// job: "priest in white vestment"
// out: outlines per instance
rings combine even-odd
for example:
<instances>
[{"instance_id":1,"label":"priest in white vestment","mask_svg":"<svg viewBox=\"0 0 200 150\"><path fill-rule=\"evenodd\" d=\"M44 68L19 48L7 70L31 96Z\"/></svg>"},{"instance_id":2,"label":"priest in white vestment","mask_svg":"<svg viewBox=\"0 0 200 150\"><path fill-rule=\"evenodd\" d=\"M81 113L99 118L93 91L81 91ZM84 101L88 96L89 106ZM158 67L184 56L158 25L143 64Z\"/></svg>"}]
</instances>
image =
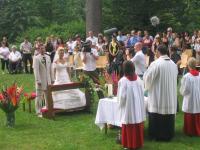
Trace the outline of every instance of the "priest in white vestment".
<instances>
[{"instance_id":1,"label":"priest in white vestment","mask_svg":"<svg viewBox=\"0 0 200 150\"><path fill-rule=\"evenodd\" d=\"M200 75L199 71L196 70L196 62L195 58L191 58L188 60L188 64L189 72L183 76L181 83L180 92L183 96L183 99L182 110L184 113L184 132L186 135L193 136L200 136Z\"/></svg>"},{"instance_id":2,"label":"priest in white vestment","mask_svg":"<svg viewBox=\"0 0 200 150\"><path fill-rule=\"evenodd\" d=\"M139 148L143 146L144 136L144 126L145 114L143 88L139 81L139 77L135 74L135 70L134 65L131 61L125 61L123 65L124 75L125 76L121 78L118 83L118 87L117 98L119 102L120 120L120 121L122 125L122 144L124 148L134 149Z\"/></svg>"},{"instance_id":3,"label":"priest in white vestment","mask_svg":"<svg viewBox=\"0 0 200 150\"><path fill-rule=\"evenodd\" d=\"M148 94L149 98L148 101L149 123L149 134L150 138L157 140L161 140L168 141L174 136L175 116L177 108L177 78L178 72L176 64L167 56L167 47L164 45L159 45L158 48L157 55L158 59L151 63L151 64L146 72L145 71L144 77L145 89L148 90Z\"/></svg>"}]
</instances>

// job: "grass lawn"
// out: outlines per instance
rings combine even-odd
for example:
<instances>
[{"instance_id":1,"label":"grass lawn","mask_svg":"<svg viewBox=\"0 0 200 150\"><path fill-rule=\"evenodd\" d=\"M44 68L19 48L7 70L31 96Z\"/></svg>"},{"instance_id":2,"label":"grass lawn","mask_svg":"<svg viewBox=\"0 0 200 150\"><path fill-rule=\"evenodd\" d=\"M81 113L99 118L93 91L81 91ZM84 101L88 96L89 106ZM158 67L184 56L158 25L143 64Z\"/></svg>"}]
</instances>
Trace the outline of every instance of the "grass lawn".
<instances>
[{"instance_id":1,"label":"grass lawn","mask_svg":"<svg viewBox=\"0 0 200 150\"><path fill-rule=\"evenodd\" d=\"M57 116L55 121L39 118L33 113L23 112L21 107L17 110L16 115L16 126L13 128L9 128L5 127L5 114L0 110L0 150L119 150L123 148L114 142L118 131L117 129L112 129L108 130L108 134L106 135L94 124L97 105L97 101L93 106L92 111L93 113L80 112L63 114ZM147 137L147 120L145 126L145 139L144 146L141 150L200 150L200 138L196 137L188 137L184 135L182 131L183 121L183 113L179 112L176 117L176 132L175 137L170 143L164 142L160 142L150 141ZM8 75L10 74L2 75L0 73L0 87L6 84L9 85L14 81L17 81L18 84L24 86L26 92L34 91L34 79L33 75L27 75L23 74L19 75ZM181 101L181 98L178 99Z\"/></svg>"}]
</instances>

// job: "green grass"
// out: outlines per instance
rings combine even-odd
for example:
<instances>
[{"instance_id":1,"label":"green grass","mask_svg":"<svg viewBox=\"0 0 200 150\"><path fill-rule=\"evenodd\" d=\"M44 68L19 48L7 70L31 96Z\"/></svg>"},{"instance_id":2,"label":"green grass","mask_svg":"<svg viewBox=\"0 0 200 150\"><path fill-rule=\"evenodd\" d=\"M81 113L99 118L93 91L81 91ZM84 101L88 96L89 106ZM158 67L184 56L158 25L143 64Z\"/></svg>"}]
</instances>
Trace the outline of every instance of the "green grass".
<instances>
[{"instance_id":1,"label":"green grass","mask_svg":"<svg viewBox=\"0 0 200 150\"><path fill-rule=\"evenodd\" d=\"M102 131L94 124L96 112L97 103L93 104L92 113L79 112L57 115L55 121L36 117L34 113L23 112L21 107L17 110L16 115L16 126L13 128L9 128L5 127L5 114L0 110L0 150L119 150L123 148L114 142L118 131L117 129L109 129L107 135ZM160 142L150 141L147 137L147 120L145 123L145 137L144 146L142 150L200 150L200 138L196 137L189 137L184 135L182 131L183 121L183 113L179 112L176 117L176 132L175 137L170 143L164 142ZM34 91L34 79L33 75L11 75L5 74L7 75L0 75L0 88L4 85L9 85L16 80L18 84L24 86L26 92Z\"/></svg>"}]
</instances>

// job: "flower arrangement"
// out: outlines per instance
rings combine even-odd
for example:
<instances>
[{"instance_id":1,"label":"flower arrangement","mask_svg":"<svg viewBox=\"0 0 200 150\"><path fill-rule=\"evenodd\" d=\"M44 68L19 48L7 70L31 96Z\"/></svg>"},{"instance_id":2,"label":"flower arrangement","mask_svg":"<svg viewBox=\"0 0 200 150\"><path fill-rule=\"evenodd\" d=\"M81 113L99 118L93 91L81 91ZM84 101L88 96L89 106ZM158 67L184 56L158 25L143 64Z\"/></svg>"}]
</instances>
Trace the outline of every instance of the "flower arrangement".
<instances>
[{"instance_id":1,"label":"flower arrangement","mask_svg":"<svg viewBox=\"0 0 200 150\"><path fill-rule=\"evenodd\" d=\"M103 97L107 95L107 91L105 85L106 82L103 76L99 76L98 82L99 84L94 83L94 81L87 75L82 73L80 74L79 75L78 80L84 84L86 88L87 92L89 92L91 101L94 102L95 99L97 95L102 98Z\"/></svg>"},{"instance_id":2,"label":"flower arrangement","mask_svg":"<svg viewBox=\"0 0 200 150\"><path fill-rule=\"evenodd\" d=\"M86 88L85 89L89 94L91 102L94 102L95 98L96 92L95 90L96 86L92 79L88 76L82 73L80 75L79 73L78 80L83 83Z\"/></svg>"},{"instance_id":3,"label":"flower arrangement","mask_svg":"<svg viewBox=\"0 0 200 150\"><path fill-rule=\"evenodd\" d=\"M14 126L15 120L15 114L14 114L17 109L19 106L20 102L20 98L22 94L23 90L23 88L22 87L18 87L16 83L15 83L9 87L2 89L2 92L0 94L0 108L6 113L7 119L7 124L5 125L10 126L12 126L10 127Z\"/></svg>"}]
</instances>

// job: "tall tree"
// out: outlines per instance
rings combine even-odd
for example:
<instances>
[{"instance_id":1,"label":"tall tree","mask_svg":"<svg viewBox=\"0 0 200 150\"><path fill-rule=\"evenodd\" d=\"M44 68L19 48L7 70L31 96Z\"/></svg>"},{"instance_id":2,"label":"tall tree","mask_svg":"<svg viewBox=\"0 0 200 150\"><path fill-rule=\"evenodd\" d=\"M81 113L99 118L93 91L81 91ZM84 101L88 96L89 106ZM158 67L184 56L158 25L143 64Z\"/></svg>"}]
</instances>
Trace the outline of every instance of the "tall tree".
<instances>
[{"instance_id":1,"label":"tall tree","mask_svg":"<svg viewBox=\"0 0 200 150\"><path fill-rule=\"evenodd\" d=\"M88 34L88 31L92 31L97 35L101 30L101 25L102 9L102 1L100 0L86 0L86 31Z\"/></svg>"}]
</instances>

